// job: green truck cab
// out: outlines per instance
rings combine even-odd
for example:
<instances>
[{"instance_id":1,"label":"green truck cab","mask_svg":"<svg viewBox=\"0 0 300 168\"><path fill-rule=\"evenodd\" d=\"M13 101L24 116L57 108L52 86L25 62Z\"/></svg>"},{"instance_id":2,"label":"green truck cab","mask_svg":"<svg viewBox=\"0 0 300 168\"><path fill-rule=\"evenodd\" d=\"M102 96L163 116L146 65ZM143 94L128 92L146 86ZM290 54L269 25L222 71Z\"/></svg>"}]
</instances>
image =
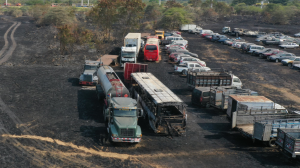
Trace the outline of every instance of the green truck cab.
<instances>
[{"instance_id":1,"label":"green truck cab","mask_svg":"<svg viewBox=\"0 0 300 168\"><path fill-rule=\"evenodd\" d=\"M108 131L109 139L112 142L122 142L137 143L141 141L142 136L142 132L140 127L138 124L138 117L143 116L143 112L142 110L137 108L137 101L134 99L127 97L114 97L109 99L108 103L108 107L103 109L105 123Z\"/></svg>"}]
</instances>

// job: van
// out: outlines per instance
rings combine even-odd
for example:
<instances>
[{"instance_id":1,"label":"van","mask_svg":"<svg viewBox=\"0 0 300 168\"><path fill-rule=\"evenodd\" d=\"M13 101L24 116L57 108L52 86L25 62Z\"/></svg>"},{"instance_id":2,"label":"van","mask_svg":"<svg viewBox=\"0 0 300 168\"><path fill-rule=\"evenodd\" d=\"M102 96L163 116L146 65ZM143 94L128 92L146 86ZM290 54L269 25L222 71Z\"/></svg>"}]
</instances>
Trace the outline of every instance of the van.
<instances>
[{"instance_id":1,"label":"van","mask_svg":"<svg viewBox=\"0 0 300 168\"><path fill-rule=\"evenodd\" d=\"M249 53L254 54L254 51L261 50L263 50L265 47L257 45L250 45L248 52Z\"/></svg>"},{"instance_id":2,"label":"van","mask_svg":"<svg viewBox=\"0 0 300 168\"><path fill-rule=\"evenodd\" d=\"M200 35L204 34L205 33L213 33L213 31L211 30L200 30Z\"/></svg>"}]
</instances>

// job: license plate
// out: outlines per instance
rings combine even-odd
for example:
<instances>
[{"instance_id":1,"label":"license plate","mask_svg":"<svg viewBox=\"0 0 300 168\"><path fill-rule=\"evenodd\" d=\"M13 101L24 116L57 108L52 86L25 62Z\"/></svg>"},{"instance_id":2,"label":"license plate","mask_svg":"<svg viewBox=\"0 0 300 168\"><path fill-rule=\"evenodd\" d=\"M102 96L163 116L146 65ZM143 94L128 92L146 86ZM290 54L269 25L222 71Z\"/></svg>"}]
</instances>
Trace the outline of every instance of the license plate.
<instances>
[{"instance_id":1,"label":"license plate","mask_svg":"<svg viewBox=\"0 0 300 168\"><path fill-rule=\"evenodd\" d=\"M152 59L149 59L149 61L152 61Z\"/></svg>"},{"instance_id":2,"label":"license plate","mask_svg":"<svg viewBox=\"0 0 300 168\"><path fill-rule=\"evenodd\" d=\"M154 52L150 50L149 52Z\"/></svg>"}]
</instances>

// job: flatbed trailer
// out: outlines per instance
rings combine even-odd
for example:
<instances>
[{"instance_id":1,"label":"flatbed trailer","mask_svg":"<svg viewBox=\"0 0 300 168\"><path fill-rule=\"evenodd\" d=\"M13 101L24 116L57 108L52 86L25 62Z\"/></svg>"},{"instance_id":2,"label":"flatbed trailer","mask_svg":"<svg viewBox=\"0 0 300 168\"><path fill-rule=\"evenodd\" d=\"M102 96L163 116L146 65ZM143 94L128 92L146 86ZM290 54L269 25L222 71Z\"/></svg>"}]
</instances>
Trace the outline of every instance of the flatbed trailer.
<instances>
[{"instance_id":1,"label":"flatbed trailer","mask_svg":"<svg viewBox=\"0 0 300 168\"><path fill-rule=\"evenodd\" d=\"M280 149L284 152L285 151L291 154L292 154L293 159L294 157L295 159L297 155L300 155L300 129L284 129L278 128L277 134L277 138L276 143Z\"/></svg>"},{"instance_id":2,"label":"flatbed trailer","mask_svg":"<svg viewBox=\"0 0 300 168\"><path fill-rule=\"evenodd\" d=\"M257 121L253 124L240 124L236 126L239 132L246 137L253 139L254 141L257 140L265 142L267 144L272 147L275 147L275 143L277 136L277 128L279 128L300 129L300 118L292 118L278 119L274 119L275 118L282 117L286 117L285 113L282 115L278 114L270 115L270 114L265 116L265 118L273 118L273 119L272 119Z\"/></svg>"},{"instance_id":3,"label":"flatbed trailer","mask_svg":"<svg viewBox=\"0 0 300 168\"><path fill-rule=\"evenodd\" d=\"M150 128L156 133L168 134L175 135L180 135L185 133L187 113L186 115L186 104L166 86L156 78L153 74L149 73L144 73L131 73L132 79L131 95L141 104L144 111L145 116L146 120L148 120Z\"/></svg>"}]
</instances>

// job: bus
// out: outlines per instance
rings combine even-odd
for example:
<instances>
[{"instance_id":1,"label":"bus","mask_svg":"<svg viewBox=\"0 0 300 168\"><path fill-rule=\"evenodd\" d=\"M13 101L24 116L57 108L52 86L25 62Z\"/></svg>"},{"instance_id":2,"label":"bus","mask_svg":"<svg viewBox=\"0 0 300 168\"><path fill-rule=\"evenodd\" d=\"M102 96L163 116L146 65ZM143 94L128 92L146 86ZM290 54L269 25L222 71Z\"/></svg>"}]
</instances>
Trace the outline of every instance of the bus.
<instances>
[{"instance_id":1,"label":"bus","mask_svg":"<svg viewBox=\"0 0 300 168\"><path fill-rule=\"evenodd\" d=\"M159 40L157 36L149 36L148 38L147 36L147 41L144 48L144 60L147 61L158 61L159 59Z\"/></svg>"}]
</instances>

